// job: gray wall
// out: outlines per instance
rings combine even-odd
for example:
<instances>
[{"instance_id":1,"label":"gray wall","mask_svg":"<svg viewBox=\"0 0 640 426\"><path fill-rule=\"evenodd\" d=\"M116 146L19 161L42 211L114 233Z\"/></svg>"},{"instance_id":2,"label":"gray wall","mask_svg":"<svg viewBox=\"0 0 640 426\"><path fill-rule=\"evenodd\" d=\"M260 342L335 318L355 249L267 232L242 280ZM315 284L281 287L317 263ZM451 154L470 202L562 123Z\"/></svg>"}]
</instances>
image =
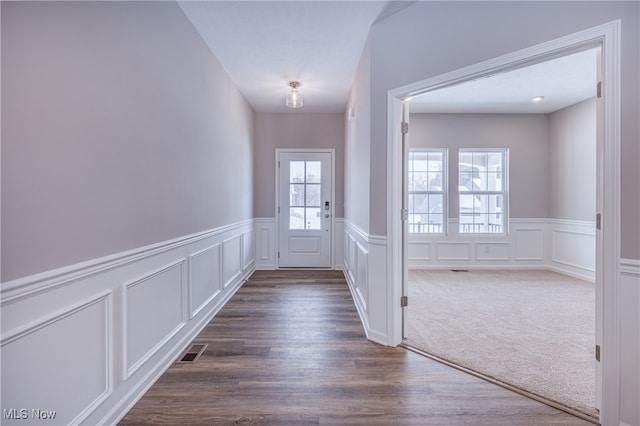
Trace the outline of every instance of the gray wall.
<instances>
[{"instance_id":1,"label":"gray wall","mask_svg":"<svg viewBox=\"0 0 640 426\"><path fill-rule=\"evenodd\" d=\"M458 148L509 148L509 216L516 218L549 218L549 135L548 116L543 114L411 114L409 139L410 147L448 148L449 164L449 187L453 189L449 195L449 217L458 217L457 176Z\"/></svg>"},{"instance_id":2,"label":"gray wall","mask_svg":"<svg viewBox=\"0 0 640 426\"><path fill-rule=\"evenodd\" d=\"M253 218L253 112L178 6L172 2L2 2L2 280L5 281Z\"/></svg>"},{"instance_id":3,"label":"gray wall","mask_svg":"<svg viewBox=\"0 0 640 426\"><path fill-rule=\"evenodd\" d=\"M594 98L561 110L549 115L550 161L550 186L549 193L550 217L557 219L595 221L596 206L596 103Z\"/></svg>"},{"instance_id":4,"label":"gray wall","mask_svg":"<svg viewBox=\"0 0 640 426\"><path fill-rule=\"evenodd\" d=\"M370 191L373 187L369 185L370 177L370 114L371 110L370 103L370 70L371 66L370 49L370 39L366 44L357 69L356 75L347 107L345 118L345 218L365 232L369 232ZM348 117L351 110L352 118Z\"/></svg>"},{"instance_id":5,"label":"gray wall","mask_svg":"<svg viewBox=\"0 0 640 426\"><path fill-rule=\"evenodd\" d=\"M315 113L257 113L255 119L255 170L254 183L255 217L273 218L275 214L275 153L277 148L314 149L335 149L335 191L335 217L344 217L344 119L343 114Z\"/></svg>"},{"instance_id":6,"label":"gray wall","mask_svg":"<svg viewBox=\"0 0 640 426\"><path fill-rule=\"evenodd\" d=\"M390 90L493 58L618 19L622 21L622 97L621 101L622 175L622 257L640 260L640 190L639 143L640 138L639 67L640 39L639 28L640 2L576 2L417 2L405 9L375 24L371 32L371 128L370 169L377 171L371 175L370 233L386 236L386 208L387 200L386 171L387 155L386 138L387 95Z\"/></svg>"}]
</instances>

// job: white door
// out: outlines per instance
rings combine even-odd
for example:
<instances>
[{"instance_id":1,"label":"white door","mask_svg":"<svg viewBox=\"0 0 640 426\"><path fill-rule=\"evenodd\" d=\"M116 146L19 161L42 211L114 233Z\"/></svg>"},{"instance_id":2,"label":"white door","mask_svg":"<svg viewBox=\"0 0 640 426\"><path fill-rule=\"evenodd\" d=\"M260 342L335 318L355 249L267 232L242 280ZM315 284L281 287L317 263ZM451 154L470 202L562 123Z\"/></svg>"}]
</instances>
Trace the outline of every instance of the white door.
<instances>
[{"instance_id":1,"label":"white door","mask_svg":"<svg viewBox=\"0 0 640 426\"><path fill-rule=\"evenodd\" d=\"M278 239L278 267L302 267L327 268L331 266L331 244L333 213L333 192L332 175L333 152L292 152L278 151L278 189L277 193L279 238Z\"/></svg>"}]
</instances>

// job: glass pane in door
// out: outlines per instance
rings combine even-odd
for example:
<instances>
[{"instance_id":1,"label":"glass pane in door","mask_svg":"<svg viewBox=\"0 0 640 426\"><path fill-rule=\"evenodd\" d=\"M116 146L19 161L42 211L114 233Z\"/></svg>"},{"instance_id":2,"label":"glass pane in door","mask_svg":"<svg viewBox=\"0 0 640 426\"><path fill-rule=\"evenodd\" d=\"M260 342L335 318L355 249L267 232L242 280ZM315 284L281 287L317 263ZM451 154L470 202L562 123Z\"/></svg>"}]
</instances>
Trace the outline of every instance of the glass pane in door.
<instances>
[{"instance_id":1,"label":"glass pane in door","mask_svg":"<svg viewBox=\"0 0 640 426\"><path fill-rule=\"evenodd\" d=\"M290 161L289 200L289 229L294 230L306 229L309 230L321 230L321 161Z\"/></svg>"}]
</instances>

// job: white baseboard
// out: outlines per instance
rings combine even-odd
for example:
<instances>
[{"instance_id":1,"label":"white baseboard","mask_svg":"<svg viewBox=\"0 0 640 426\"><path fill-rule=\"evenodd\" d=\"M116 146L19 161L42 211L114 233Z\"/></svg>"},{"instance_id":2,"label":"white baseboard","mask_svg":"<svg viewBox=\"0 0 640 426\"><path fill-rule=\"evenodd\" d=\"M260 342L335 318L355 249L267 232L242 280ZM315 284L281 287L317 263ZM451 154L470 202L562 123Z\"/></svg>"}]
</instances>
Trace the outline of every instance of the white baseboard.
<instances>
[{"instance_id":1,"label":"white baseboard","mask_svg":"<svg viewBox=\"0 0 640 426\"><path fill-rule=\"evenodd\" d=\"M473 269L547 269L592 282L595 282L595 223L552 219L511 219L509 233L501 235L480 235L458 234L457 220L449 220L449 235L429 234L409 234L409 244L408 265L410 269L454 269L458 268Z\"/></svg>"},{"instance_id":2,"label":"white baseboard","mask_svg":"<svg viewBox=\"0 0 640 426\"><path fill-rule=\"evenodd\" d=\"M25 424L23 420L4 410L39 409L56 411L55 424L116 424L208 323L255 269L255 221L250 220L154 245L66 267L2 284L2 322L1 327L3 424Z\"/></svg>"}]
</instances>

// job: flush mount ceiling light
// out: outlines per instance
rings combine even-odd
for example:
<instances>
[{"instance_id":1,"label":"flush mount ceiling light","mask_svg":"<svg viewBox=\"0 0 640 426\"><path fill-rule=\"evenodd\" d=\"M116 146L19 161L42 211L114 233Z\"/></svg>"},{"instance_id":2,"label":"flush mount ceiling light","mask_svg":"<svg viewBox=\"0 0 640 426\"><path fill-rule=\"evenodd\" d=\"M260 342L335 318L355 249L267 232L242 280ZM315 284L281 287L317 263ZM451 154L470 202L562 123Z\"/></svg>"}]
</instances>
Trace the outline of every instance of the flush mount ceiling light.
<instances>
[{"instance_id":1,"label":"flush mount ceiling light","mask_svg":"<svg viewBox=\"0 0 640 426\"><path fill-rule=\"evenodd\" d=\"M303 106L303 100L302 93L298 89L301 85L301 83L294 81L290 81L289 85L291 89L289 93L286 98L286 106L292 108L298 108Z\"/></svg>"},{"instance_id":2,"label":"flush mount ceiling light","mask_svg":"<svg viewBox=\"0 0 640 426\"><path fill-rule=\"evenodd\" d=\"M536 103L541 102L544 98L544 96L536 96L531 99L532 102Z\"/></svg>"}]
</instances>

